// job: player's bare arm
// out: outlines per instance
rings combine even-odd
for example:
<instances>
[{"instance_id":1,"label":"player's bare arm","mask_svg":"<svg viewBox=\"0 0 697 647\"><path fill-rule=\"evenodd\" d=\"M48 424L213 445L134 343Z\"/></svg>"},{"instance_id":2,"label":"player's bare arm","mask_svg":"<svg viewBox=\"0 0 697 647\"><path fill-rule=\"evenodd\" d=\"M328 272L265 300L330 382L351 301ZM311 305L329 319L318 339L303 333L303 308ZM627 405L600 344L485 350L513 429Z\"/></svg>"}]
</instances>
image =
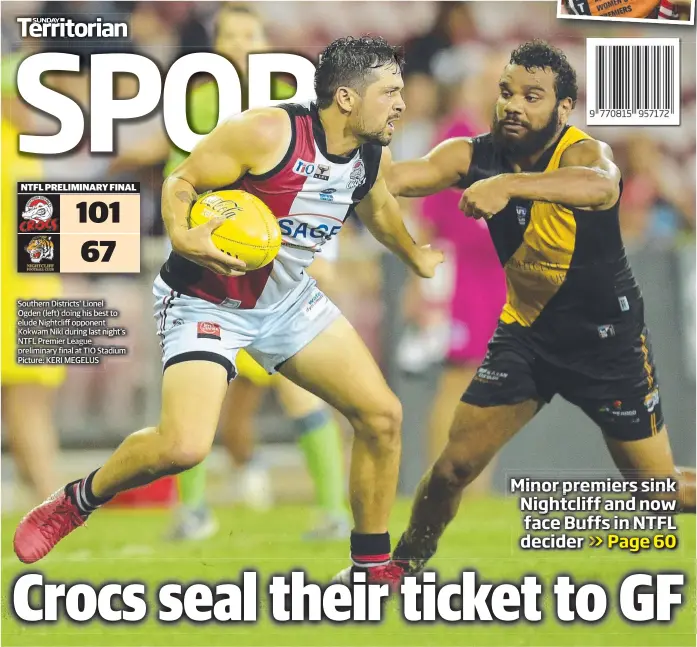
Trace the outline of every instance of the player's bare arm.
<instances>
[{"instance_id":1,"label":"player's bare arm","mask_svg":"<svg viewBox=\"0 0 697 647\"><path fill-rule=\"evenodd\" d=\"M223 217L214 218L202 225L189 229L187 218L191 206L200 193L232 184L248 172L257 174L270 170L281 160L286 151L291 134L290 121L283 110L272 108L248 111L223 122L204 138L164 182L162 196L162 212L165 226L174 250L183 257L221 274L233 276L244 273L244 264L218 250L212 243L211 233L225 221Z\"/></svg>"},{"instance_id":2,"label":"player's bare arm","mask_svg":"<svg viewBox=\"0 0 697 647\"><path fill-rule=\"evenodd\" d=\"M619 197L620 172L613 160L612 152L608 144L595 140L584 140L568 148L561 157L560 169L549 173L526 173L513 175L505 182L511 197L561 204L578 209L600 211L612 207Z\"/></svg>"},{"instance_id":3,"label":"player's bare arm","mask_svg":"<svg viewBox=\"0 0 697 647\"><path fill-rule=\"evenodd\" d=\"M470 138L452 138L441 143L437 146L423 158L395 163L391 165L386 177L388 187L393 196L416 197L421 197L430 195L454 186L468 173L472 152L472 144Z\"/></svg>"},{"instance_id":4,"label":"player's bare arm","mask_svg":"<svg viewBox=\"0 0 697 647\"><path fill-rule=\"evenodd\" d=\"M443 260L443 253L428 246L418 246L409 233L403 221L397 200L388 188L386 178L391 162L391 155L388 148L384 148L377 180L368 194L356 207L356 213L376 239L396 255L417 274L425 278L432 278L436 268Z\"/></svg>"},{"instance_id":5,"label":"player's bare arm","mask_svg":"<svg viewBox=\"0 0 697 647\"><path fill-rule=\"evenodd\" d=\"M568 148L562 156L559 170L543 173L527 173L505 174L477 182L464 192L459 206L467 215L477 218L488 218L502 210L512 198L561 204L574 209L600 211L608 209L616 203L619 197L620 171L613 161L611 148L606 144L595 140L584 140Z\"/></svg>"}]
</instances>

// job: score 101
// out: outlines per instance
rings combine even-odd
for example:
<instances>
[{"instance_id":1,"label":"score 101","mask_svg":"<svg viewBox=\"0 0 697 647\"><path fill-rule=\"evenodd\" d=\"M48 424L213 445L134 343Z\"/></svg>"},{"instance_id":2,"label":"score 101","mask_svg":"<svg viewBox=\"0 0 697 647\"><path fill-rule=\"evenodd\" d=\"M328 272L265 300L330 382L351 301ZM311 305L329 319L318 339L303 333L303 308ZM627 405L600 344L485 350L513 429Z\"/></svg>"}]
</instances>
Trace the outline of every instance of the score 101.
<instances>
[{"instance_id":1,"label":"score 101","mask_svg":"<svg viewBox=\"0 0 697 647\"><path fill-rule=\"evenodd\" d=\"M108 204L101 201L88 202L84 201L76 204L79 215L79 223L83 224L88 223L88 220L94 223L105 223L111 216L111 222L116 224L120 223L120 201L115 201Z\"/></svg>"}]
</instances>

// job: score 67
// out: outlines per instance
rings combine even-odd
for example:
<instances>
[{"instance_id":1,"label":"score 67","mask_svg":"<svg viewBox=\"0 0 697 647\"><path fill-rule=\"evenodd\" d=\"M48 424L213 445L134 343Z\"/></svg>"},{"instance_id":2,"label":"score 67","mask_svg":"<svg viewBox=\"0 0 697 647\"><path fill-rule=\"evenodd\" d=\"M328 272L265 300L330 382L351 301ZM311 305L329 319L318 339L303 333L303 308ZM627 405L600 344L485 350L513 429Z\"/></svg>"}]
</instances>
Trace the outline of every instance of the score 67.
<instances>
[{"instance_id":1,"label":"score 67","mask_svg":"<svg viewBox=\"0 0 697 647\"><path fill-rule=\"evenodd\" d=\"M100 260L100 247L106 248L106 251L101 258L101 262L109 262L116 246L116 241L112 240L108 241L103 241L89 240L84 242L81 248L81 256L84 261L92 263Z\"/></svg>"}]
</instances>

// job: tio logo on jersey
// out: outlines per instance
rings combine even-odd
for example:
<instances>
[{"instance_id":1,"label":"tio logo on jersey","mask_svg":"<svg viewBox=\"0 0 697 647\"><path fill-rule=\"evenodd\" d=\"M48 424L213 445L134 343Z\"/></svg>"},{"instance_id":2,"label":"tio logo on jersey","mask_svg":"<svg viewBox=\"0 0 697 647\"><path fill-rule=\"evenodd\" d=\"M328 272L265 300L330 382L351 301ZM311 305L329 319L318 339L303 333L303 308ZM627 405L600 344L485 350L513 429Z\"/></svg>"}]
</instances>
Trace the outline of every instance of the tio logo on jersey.
<instances>
[{"instance_id":1,"label":"tio logo on jersey","mask_svg":"<svg viewBox=\"0 0 697 647\"><path fill-rule=\"evenodd\" d=\"M299 158L293 168L294 173L305 176L311 176L314 174L316 166L314 163L310 163L305 161Z\"/></svg>"},{"instance_id":2,"label":"tio logo on jersey","mask_svg":"<svg viewBox=\"0 0 697 647\"><path fill-rule=\"evenodd\" d=\"M329 181L331 167L326 165L307 162L299 158L293 168L293 172L297 174L322 180Z\"/></svg>"}]
</instances>

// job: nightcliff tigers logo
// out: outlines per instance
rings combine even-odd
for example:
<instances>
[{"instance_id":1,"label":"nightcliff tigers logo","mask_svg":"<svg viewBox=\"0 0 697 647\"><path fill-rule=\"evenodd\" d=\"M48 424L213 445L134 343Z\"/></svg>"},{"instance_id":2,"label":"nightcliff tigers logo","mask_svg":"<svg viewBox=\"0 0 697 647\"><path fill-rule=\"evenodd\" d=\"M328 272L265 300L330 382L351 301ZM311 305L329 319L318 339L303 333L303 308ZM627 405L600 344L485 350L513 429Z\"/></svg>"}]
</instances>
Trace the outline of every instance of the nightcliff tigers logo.
<instances>
[{"instance_id":1,"label":"nightcliff tigers logo","mask_svg":"<svg viewBox=\"0 0 697 647\"><path fill-rule=\"evenodd\" d=\"M50 238L46 236L34 236L24 250L29 254L32 263L39 263L45 260L53 260L54 256L54 244Z\"/></svg>"}]
</instances>

